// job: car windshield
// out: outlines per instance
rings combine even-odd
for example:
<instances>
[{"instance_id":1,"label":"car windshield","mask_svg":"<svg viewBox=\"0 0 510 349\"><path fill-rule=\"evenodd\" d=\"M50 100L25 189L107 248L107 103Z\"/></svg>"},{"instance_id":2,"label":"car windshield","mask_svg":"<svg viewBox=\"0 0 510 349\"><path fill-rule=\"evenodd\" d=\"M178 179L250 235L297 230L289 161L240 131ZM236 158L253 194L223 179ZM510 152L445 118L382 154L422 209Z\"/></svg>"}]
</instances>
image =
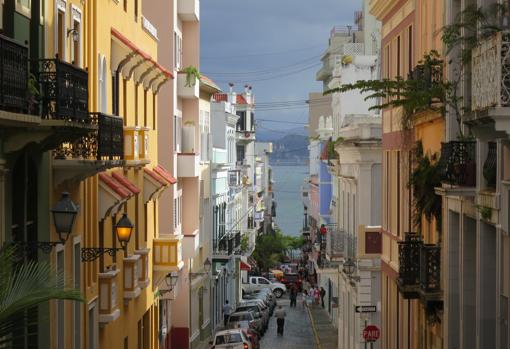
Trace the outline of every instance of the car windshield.
<instances>
[{"instance_id":1,"label":"car windshield","mask_svg":"<svg viewBox=\"0 0 510 349\"><path fill-rule=\"evenodd\" d=\"M229 322L249 321L252 320L252 317L250 313L247 313L243 314L231 315L229 319Z\"/></svg>"},{"instance_id":2,"label":"car windshield","mask_svg":"<svg viewBox=\"0 0 510 349\"><path fill-rule=\"evenodd\" d=\"M258 311L258 308L255 306L243 306L245 307L240 307L236 310L241 311Z\"/></svg>"},{"instance_id":3,"label":"car windshield","mask_svg":"<svg viewBox=\"0 0 510 349\"><path fill-rule=\"evenodd\" d=\"M227 344L238 343L242 342L242 338L240 333L230 333L232 334L217 335L216 338L215 343L216 345Z\"/></svg>"}]
</instances>

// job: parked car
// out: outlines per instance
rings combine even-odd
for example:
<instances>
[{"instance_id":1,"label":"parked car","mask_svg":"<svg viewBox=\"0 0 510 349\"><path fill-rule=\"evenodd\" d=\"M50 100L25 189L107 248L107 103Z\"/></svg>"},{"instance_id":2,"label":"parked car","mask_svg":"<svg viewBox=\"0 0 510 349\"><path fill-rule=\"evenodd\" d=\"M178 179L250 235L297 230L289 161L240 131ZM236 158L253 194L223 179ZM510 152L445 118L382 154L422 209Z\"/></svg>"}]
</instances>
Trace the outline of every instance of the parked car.
<instances>
[{"instance_id":1,"label":"parked car","mask_svg":"<svg viewBox=\"0 0 510 349\"><path fill-rule=\"evenodd\" d=\"M270 317L270 310L264 303L259 301L260 300L250 300L248 301L242 301L239 305L236 310L236 312L245 311L253 311L260 314L262 319L263 319L263 323L264 333L267 329Z\"/></svg>"},{"instance_id":2,"label":"parked car","mask_svg":"<svg viewBox=\"0 0 510 349\"><path fill-rule=\"evenodd\" d=\"M211 343L213 349L227 348L230 349L255 349L252 344L251 340L250 340L242 329L231 329L217 332L213 341L209 342Z\"/></svg>"},{"instance_id":3,"label":"parked car","mask_svg":"<svg viewBox=\"0 0 510 349\"><path fill-rule=\"evenodd\" d=\"M280 278L280 282L284 284L289 290L292 285L294 285L298 288L298 292L302 290L302 285L303 281L300 275L296 273L285 273L281 279Z\"/></svg>"},{"instance_id":4,"label":"parked car","mask_svg":"<svg viewBox=\"0 0 510 349\"><path fill-rule=\"evenodd\" d=\"M227 321L227 328L233 329L237 328L248 329L255 331L260 338L262 336L263 328L263 324L261 316L248 311L244 311L242 312L236 312L230 315Z\"/></svg>"},{"instance_id":5,"label":"parked car","mask_svg":"<svg viewBox=\"0 0 510 349\"><path fill-rule=\"evenodd\" d=\"M260 349L260 343L259 338L256 332L253 331L249 329L247 330L243 330L246 336L250 341L253 349Z\"/></svg>"},{"instance_id":6,"label":"parked car","mask_svg":"<svg viewBox=\"0 0 510 349\"><path fill-rule=\"evenodd\" d=\"M277 298L280 298L286 291L286 287L283 283L272 282L267 279L263 277L257 276L250 276L248 282L242 284L242 288L245 294L249 294L262 289L270 289L274 293Z\"/></svg>"}]
</instances>

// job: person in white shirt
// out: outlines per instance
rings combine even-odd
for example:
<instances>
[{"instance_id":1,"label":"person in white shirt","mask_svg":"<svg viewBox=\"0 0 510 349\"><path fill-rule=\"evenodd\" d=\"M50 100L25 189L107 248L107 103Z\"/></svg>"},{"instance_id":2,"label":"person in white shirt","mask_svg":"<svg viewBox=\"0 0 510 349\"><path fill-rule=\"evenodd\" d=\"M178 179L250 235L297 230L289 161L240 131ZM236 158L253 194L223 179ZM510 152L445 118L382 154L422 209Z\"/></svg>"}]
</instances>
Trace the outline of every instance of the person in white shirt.
<instances>
[{"instance_id":1,"label":"person in white shirt","mask_svg":"<svg viewBox=\"0 0 510 349\"><path fill-rule=\"evenodd\" d=\"M224 305L223 306L224 325L226 328L227 326L227 322L229 317L231 313L232 308L231 307L228 300L226 300Z\"/></svg>"}]
</instances>

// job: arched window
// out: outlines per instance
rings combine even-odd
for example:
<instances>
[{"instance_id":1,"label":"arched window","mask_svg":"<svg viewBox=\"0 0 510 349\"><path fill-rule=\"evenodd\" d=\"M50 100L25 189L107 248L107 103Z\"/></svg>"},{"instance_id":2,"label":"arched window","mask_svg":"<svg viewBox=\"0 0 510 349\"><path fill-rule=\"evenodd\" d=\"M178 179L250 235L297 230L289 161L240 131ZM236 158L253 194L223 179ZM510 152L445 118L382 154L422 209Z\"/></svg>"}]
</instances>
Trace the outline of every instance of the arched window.
<instances>
[{"instance_id":1,"label":"arched window","mask_svg":"<svg viewBox=\"0 0 510 349\"><path fill-rule=\"evenodd\" d=\"M99 111L103 113L107 113L107 70L106 59L103 55L99 54L99 61L98 59L99 65L99 87L98 91L99 91L98 101Z\"/></svg>"}]
</instances>

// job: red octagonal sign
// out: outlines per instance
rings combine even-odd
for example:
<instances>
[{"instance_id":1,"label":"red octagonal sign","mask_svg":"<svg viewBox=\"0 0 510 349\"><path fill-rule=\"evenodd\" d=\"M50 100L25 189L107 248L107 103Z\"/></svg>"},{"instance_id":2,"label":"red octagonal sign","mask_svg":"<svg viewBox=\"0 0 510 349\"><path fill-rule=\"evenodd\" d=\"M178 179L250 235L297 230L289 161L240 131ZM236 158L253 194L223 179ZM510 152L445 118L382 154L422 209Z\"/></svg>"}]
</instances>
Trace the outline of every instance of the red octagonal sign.
<instances>
[{"instance_id":1,"label":"red octagonal sign","mask_svg":"<svg viewBox=\"0 0 510 349\"><path fill-rule=\"evenodd\" d=\"M374 325L370 325L366 327L365 327L363 331L363 337L366 341L370 342L374 342L378 340L380 336L380 331L378 327Z\"/></svg>"}]
</instances>

